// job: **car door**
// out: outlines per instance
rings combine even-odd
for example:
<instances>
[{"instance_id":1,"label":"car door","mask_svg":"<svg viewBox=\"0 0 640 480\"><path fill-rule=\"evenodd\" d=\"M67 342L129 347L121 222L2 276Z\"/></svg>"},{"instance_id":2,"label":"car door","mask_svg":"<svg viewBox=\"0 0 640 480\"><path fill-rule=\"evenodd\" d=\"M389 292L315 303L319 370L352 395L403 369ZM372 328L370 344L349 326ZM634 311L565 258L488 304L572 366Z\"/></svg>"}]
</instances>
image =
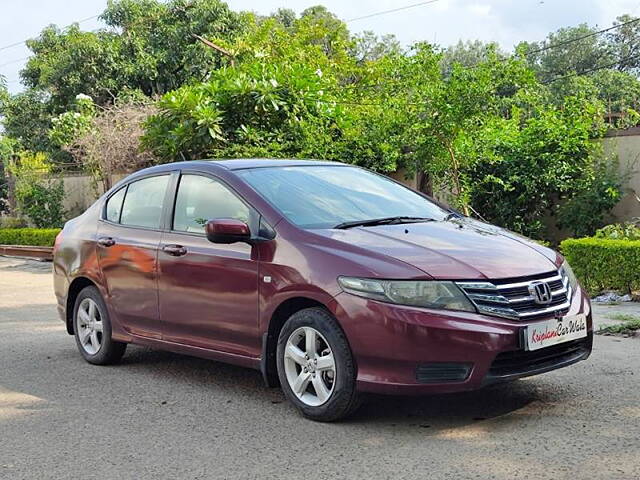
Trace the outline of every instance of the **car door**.
<instances>
[{"instance_id":1,"label":"car door","mask_svg":"<svg viewBox=\"0 0 640 480\"><path fill-rule=\"evenodd\" d=\"M98 225L97 255L102 274L105 281L109 303L125 331L135 335L154 338L161 338L159 323L157 282L157 254L159 246L170 173L143 178L129 183L116 192L107 199L102 219Z\"/></svg>"},{"instance_id":2,"label":"car door","mask_svg":"<svg viewBox=\"0 0 640 480\"><path fill-rule=\"evenodd\" d=\"M163 328L163 340L253 357L259 356L261 347L258 326L258 267L257 250L247 243L223 244L213 244L205 237L204 226L207 220L218 218L233 218L252 224L257 214L241 198L219 179L199 173L183 173L178 182L172 218L168 230L163 235L158 255L160 316Z\"/></svg>"}]
</instances>

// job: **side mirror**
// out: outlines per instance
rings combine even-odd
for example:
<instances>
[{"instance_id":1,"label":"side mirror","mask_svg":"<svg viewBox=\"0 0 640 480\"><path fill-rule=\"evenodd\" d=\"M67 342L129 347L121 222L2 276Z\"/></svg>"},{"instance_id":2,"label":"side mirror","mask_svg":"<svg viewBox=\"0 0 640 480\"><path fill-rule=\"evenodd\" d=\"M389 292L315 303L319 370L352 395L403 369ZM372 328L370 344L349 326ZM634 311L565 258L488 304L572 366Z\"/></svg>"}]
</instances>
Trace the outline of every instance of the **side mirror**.
<instances>
[{"instance_id":1,"label":"side mirror","mask_svg":"<svg viewBox=\"0 0 640 480\"><path fill-rule=\"evenodd\" d=\"M226 244L230 244L240 242L245 242L250 243L251 237L250 227L244 222L239 220L223 218L224 219L215 219L207 221L205 228L205 232L208 240L213 243Z\"/></svg>"}]
</instances>

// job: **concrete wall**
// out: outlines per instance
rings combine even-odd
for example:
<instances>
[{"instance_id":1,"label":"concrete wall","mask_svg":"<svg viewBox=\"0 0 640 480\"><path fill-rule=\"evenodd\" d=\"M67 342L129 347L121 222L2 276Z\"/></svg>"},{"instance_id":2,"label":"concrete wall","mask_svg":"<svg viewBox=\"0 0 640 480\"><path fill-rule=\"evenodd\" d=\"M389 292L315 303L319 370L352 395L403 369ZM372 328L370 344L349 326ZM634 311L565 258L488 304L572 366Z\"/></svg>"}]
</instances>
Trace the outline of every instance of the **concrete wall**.
<instances>
[{"instance_id":1,"label":"concrete wall","mask_svg":"<svg viewBox=\"0 0 640 480\"><path fill-rule=\"evenodd\" d=\"M68 174L63 177L65 196L63 203L64 208L68 213L68 217L71 218L78 215L88 208L97 198L104 193L101 182L95 183L91 176L82 174ZM126 176L128 174L116 174L112 176L112 182L115 183Z\"/></svg>"},{"instance_id":2,"label":"concrete wall","mask_svg":"<svg viewBox=\"0 0 640 480\"><path fill-rule=\"evenodd\" d=\"M603 146L605 154L617 157L619 171L626 177L626 182L624 186L625 194L621 200L612 211L612 216L614 221L627 221L640 216L640 128L636 127L628 130L611 132L603 141Z\"/></svg>"},{"instance_id":3,"label":"concrete wall","mask_svg":"<svg viewBox=\"0 0 640 480\"><path fill-rule=\"evenodd\" d=\"M101 193L99 185L93 184L91 177L86 175L77 174L68 174L63 177L65 196L63 204L66 211L69 212L69 217L74 217L81 213L85 210L98 198Z\"/></svg>"}]
</instances>

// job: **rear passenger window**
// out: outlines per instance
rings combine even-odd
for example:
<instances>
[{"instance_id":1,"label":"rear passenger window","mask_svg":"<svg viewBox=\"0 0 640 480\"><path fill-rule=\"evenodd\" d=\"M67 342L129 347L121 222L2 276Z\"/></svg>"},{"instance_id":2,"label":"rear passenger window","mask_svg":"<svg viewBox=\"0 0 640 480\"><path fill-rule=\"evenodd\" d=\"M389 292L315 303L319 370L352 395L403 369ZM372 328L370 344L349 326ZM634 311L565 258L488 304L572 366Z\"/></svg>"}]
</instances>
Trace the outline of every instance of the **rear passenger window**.
<instances>
[{"instance_id":1,"label":"rear passenger window","mask_svg":"<svg viewBox=\"0 0 640 480\"><path fill-rule=\"evenodd\" d=\"M123 204L120 223L124 225L137 226L151 228L159 228L161 220L164 199L169 178L168 174L146 178L129 184Z\"/></svg>"},{"instance_id":2,"label":"rear passenger window","mask_svg":"<svg viewBox=\"0 0 640 480\"><path fill-rule=\"evenodd\" d=\"M105 216L106 220L116 223L120 222L120 217L122 209L123 200L126 192L126 186L116 193L109 198L106 205L106 212Z\"/></svg>"},{"instance_id":3,"label":"rear passenger window","mask_svg":"<svg viewBox=\"0 0 640 480\"><path fill-rule=\"evenodd\" d=\"M186 174L181 177L176 199L173 226L173 230L185 232L203 233L205 223L209 220L223 218L230 218L240 220L248 223L250 214L249 208L233 193L221 183L211 178L198 175Z\"/></svg>"}]
</instances>

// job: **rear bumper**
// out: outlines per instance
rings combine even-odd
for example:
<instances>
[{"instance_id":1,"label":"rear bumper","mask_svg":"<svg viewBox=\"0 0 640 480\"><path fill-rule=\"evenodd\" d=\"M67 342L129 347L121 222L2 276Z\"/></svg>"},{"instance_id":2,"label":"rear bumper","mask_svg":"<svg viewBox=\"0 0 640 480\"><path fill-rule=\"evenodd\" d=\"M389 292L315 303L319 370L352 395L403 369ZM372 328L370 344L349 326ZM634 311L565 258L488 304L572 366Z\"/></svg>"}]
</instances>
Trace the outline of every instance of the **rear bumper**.
<instances>
[{"instance_id":1,"label":"rear bumper","mask_svg":"<svg viewBox=\"0 0 640 480\"><path fill-rule=\"evenodd\" d=\"M579 289L573 296L568 315L583 313L587 316L588 337L579 340L530 352L524 350L522 338L524 327L537 323L515 321L473 313L436 311L395 305L370 300L344 293L336 296L332 310L345 331L358 367L357 388L363 392L416 395L474 390L487 385L542 373L567 366L585 359L590 355L593 336L591 310L588 297Z\"/></svg>"}]
</instances>

